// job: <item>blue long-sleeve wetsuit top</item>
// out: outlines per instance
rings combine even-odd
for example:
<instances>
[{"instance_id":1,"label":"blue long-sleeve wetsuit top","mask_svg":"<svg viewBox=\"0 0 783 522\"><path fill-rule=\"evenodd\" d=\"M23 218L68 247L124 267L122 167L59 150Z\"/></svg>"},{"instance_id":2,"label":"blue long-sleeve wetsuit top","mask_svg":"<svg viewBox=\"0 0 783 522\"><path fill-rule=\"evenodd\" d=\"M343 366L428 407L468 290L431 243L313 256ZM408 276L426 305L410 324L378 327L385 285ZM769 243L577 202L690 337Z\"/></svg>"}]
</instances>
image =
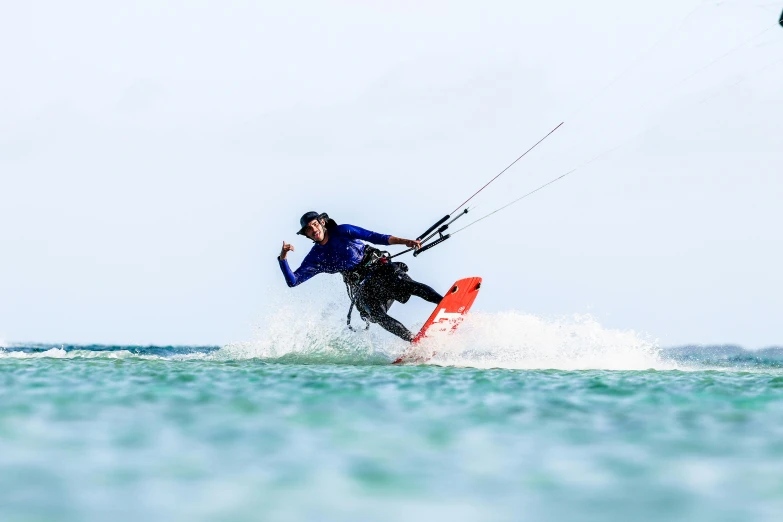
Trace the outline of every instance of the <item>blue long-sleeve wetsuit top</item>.
<instances>
[{"instance_id":1,"label":"blue long-sleeve wetsuit top","mask_svg":"<svg viewBox=\"0 0 783 522\"><path fill-rule=\"evenodd\" d=\"M381 245L389 245L390 235L381 234L348 224L343 224L328 230L328 241L325 245L315 244L306 256L297 270L292 272L287 261L278 259L283 274L289 287L294 287L308 280L319 273L336 273L356 268L363 260L366 246L362 240Z\"/></svg>"}]
</instances>

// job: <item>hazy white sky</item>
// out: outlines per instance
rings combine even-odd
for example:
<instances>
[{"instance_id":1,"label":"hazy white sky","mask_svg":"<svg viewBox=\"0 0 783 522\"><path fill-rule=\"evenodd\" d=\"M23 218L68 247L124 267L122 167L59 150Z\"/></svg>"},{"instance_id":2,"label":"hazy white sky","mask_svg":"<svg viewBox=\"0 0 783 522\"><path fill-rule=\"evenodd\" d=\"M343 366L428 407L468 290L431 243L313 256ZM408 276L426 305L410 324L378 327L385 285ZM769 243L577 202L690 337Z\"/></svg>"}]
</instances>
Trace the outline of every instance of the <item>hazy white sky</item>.
<instances>
[{"instance_id":1,"label":"hazy white sky","mask_svg":"<svg viewBox=\"0 0 783 522\"><path fill-rule=\"evenodd\" d=\"M751 347L783 343L783 276L781 148L783 30L776 26L780 5L763 1L662 0L653 4L627 1L477 2L192 2L156 1L126 2L4 2L0 30L0 340L87 343L221 343L249 338L256 317L287 290L274 259L284 238L299 247L291 262L296 267L310 245L294 235L299 215L308 210L327 211L339 221L410 238L451 209L562 120L566 125L481 196L477 216L622 143L623 147L409 263L414 277L443 288L461 276L482 275L486 284L476 308L490 312L515 309L546 316L591 312L605 326L646 332L664 344L736 342ZM292 291L305 295L339 287L314 282Z\"/></svg>"}]
</instances>

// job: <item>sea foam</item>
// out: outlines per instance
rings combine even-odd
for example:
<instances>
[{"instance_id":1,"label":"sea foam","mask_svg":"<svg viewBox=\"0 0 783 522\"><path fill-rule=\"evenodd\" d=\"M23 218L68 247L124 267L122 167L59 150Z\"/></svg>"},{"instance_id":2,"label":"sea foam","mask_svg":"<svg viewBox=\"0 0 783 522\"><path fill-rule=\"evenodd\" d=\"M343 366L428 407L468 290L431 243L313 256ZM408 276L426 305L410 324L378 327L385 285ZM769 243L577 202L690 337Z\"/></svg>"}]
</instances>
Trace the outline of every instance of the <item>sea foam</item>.
<instances>
[{"instance_id":1,"label":"sea foam","mask_svg":"<svg viewBox=\"0 0 783 522\"><path fill-rule=\"evenodd\" d=\"M632 330L618 330L604 327L593 316L580 314L548 318L521 311L511 310L493 313L476 311L469 314L463 324L452 334L427 340L418 348L423 352L437 352L431 364L486 368L575 370L586 369L638 370L677 368L677 363L661 357L656 341ZM259 320L252 340L229 344L210 356L218 358L237 359L254 358L290 363L387 364L410 347L407 343L387 333L379 325L372 325L369 330L350 331L345 324L345 304L289 295L281 297ZM415 331L421 323L407 325ZM363 325L355 313L357 325Z\"/></svg>"}]
</instances>

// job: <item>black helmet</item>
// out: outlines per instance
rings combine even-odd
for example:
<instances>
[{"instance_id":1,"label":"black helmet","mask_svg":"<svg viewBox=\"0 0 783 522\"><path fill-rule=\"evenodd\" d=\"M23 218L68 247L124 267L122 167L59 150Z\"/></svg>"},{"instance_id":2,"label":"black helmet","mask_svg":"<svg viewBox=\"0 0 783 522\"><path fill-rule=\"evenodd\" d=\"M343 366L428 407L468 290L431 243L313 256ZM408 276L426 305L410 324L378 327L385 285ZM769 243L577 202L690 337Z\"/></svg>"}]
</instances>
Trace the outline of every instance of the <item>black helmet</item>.
<instances>
[{"instance_id":1,"label":"black helmet","mask_svg":"<svg viewBox=\"0 0 783 522\"><path fill-rule=\"evenodd\" d=\"M316 220L324 219L328 220L329 218L326 213L320 213L313 211L309 211L303 215L300 219L300 230L296 233L300 235L305 235L304 230L308 225L311 221Z\"/></svg>"}]
</instances>

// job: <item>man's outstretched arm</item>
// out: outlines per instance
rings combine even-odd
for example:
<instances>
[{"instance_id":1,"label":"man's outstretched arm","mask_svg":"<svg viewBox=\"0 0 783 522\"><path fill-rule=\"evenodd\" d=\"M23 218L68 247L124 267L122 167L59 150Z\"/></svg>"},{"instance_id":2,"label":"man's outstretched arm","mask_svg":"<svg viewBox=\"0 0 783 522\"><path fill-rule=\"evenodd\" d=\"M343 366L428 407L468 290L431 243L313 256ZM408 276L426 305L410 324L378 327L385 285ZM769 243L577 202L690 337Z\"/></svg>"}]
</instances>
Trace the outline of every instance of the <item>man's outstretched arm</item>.
<instances>
[{"instance_id":1,"label":"man's outstretched arm","mask_svg":"<svg viewBox=\"0 0 783 522\"><path fill-rule=\"evenodd\" d=\"M394 236L389 236L389 245L402 245L406 246L410 248L414 248L416 249L421 248L421 240L413 240L401 238Z\"/></svg>"},{"instance_id":2,"label":"man's outstretched arm","mask_svg":"<svg viewBox=\"0 0 783 522\"><path fill-rule=\"evenodd\" d=\"M381 245L404 245L410 248L420 248L420 241L405 239L390 235L381 234L352 225L341 225L342 230L347 233L348 236L354 239L358 239Z\"/></svg>"},{"instance_id":3,"label":"man's outstretched arm","mask_svg":"<svg viewBox=\"0 0 783 522\"><path fill-rule=\"evenodd\" d=\"M308 257L306 257L299 268L294 273L291 269L286 258L289 251L295 250L292 245L283 242L283 246L278 257L279 264L287 284L290 287L294 287L308 280L321 272L317 267L309 263Z\"/></svg>"}]
</instances>

